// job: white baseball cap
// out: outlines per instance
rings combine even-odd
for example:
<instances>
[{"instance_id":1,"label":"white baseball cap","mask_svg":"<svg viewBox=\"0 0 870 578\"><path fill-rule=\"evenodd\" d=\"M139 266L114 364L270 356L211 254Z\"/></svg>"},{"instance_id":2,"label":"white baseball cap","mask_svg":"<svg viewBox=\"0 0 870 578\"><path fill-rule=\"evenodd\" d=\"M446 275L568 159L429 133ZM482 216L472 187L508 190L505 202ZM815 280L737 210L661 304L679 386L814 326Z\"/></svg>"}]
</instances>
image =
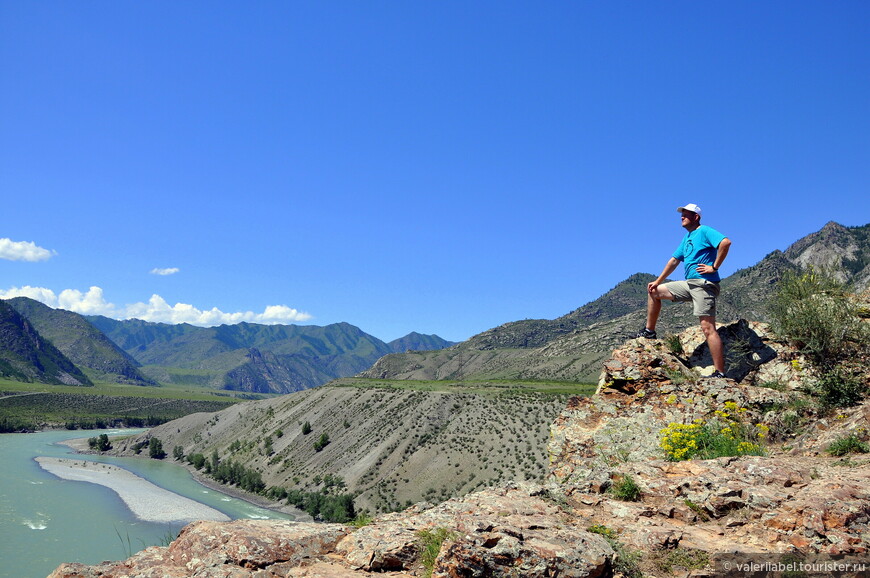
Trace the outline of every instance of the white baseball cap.
<instances>
[{"instance_id":1,"label":"white baseball cap","mask_svg":"<svg viewBox=\"0 0 870 578\"><path fill-rule=\"evenodd\" d=\"M684 210L690 211L695 213L701 216L702 212L701 208L697 205L693 203L689 203L684 206L678 207L676 211L681 212Z\"/></svg>"}]
</instances>

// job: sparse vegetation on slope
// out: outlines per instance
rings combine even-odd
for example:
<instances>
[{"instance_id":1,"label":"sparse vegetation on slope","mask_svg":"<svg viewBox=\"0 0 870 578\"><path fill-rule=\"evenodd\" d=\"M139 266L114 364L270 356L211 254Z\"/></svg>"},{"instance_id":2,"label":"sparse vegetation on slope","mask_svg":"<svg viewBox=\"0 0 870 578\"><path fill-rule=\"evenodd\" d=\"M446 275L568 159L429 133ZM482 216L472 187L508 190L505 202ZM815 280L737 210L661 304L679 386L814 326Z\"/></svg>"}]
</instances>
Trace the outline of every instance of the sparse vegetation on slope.
<instances>
[{"instance_id":1,"label":"sparse vegetation on slope","mask_svg":"<svg viewBox=\"0 0 870 578\"><path fill-rule=\"evenodd\" d=\"M219 462L229 460L261 475L267 491L280 492L322 493L321 483L330 476L341 478L355 498L355 510L393 511L422 500L437 502L506 480L542 481L547 472L546 443L550 424L571 394L593 392L594 386L527 382L394 382L348 379L338 383L277 398L235 406L214 415L193 415L150 431L169 447L180 446L184 456L217 454ZM325 439L329 442L317 449L314 442ZM116 450L130 452L123 444L116 444Z\"/></svg>"}]
</instances>

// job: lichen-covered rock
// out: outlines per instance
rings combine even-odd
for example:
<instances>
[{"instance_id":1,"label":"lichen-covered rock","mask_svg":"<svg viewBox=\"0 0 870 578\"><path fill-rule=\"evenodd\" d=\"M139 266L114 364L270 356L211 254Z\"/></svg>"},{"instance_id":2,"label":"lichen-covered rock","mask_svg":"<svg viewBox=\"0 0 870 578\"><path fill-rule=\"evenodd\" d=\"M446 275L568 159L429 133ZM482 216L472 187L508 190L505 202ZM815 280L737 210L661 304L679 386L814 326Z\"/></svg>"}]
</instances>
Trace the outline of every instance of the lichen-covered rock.
<instances>
[{"instance_id":1,"label":"lichen-covered rock","mask_svg":"<svg viewBox=\"0 0 870 578\"><path fill-rule=\"evenodd\" d=\"M224 524L202 521L188 525L169 548L169 559L174 563L185 568L193 574L205 568L232 565L248 569L265 568L277 560L298 564L331 551L335 544L349 532L344 525L332 524L298 523L287 521L265 520L237 520Z\"/></svg>"},{"instance_id":2,"label":"lichen-covered rock","mask_svg":"<svg viewBox=\"0 0 870 578\"><path fill-rule=\"evenodd\" d=\"M433 578L456 578L468 576L505 577L521 576L531 578L557 576L576 578L602 575L612 567L613 550L603 537L598 535L569 528L555 528L546 533L527 532L515 534L505 530L463 536L445 545L436 561L432 574Z\"/></svg>"},{"instance_id":3,"label":"lichen-covered rock","mask_svg":"<svg viewBox=\"0 0 870 578\"><path fill-rule=\"evenodd\" d=\"M788 395L777 390L740 384L730 379L702 378L660 340L633 339L613 352L612 358L605 363L597 393L590 398L573 398L551 427L551 439L548 447L552 473L558 482L590 487L606 483L613 464L625 461L640 461L664 457L659 444L660 432L671 423L690 424L698 420L705 422L710 419L730 401L745 411L743 418L746 422L761 423L768 408L786 403ZM735 324L740 329L744 324Z\"/></svg>"},{"instance_id":4,"label":"lichen-covered rock","mask_svg":"<svg viewBox=\"0 0 870 578\"><path fill-rule=\"evenodd\" d=\"M300 523L277 520L237 520L230 522L199 521L187 525L176 540L168 547L154 547L146 549L123 562L108 562L95 566L87 566L80 564L63 564L51 574L49 578L129 578L186 577L209 578L216 577L281 576L287 573L276 574L271 571L301 566L332 551L338 541L350 531L346 526L334 524ZM258 573L269 569L267 574Z\"/></svg>"},{"instance_id":5,"label":"lichen-covered rock","mask_svg":"<svg viewBox=\"0 0 870 578\"><path fill-rule=\"evenodd\" d=\"M618 532L623 543L644 551L679 547L705 550L714 555L732 552L786 552L797 550L806 553L831 555L848 554L867 555L870 550L870 460L845 466L832 459L781 456L773 457L744 456L739 457L671 462L661 460L614 465L613 474L632 476L641 488L641 499L636 502L621 502L610 496L569 486L561 486L578 524L604 524Z\"/></svg>"},{"instance_id":6,"label":"lichen-covered rock","mask_svg":"<svg viewBox=\"0 0 870 578\"><path fill-rule=\"evenodd\" d=\"M422 531L445 530L448 537L436 562L434 576L577 576L598 575L611 564L613 551L604 539L573 524L570 516L553 503L544 499L542 487L528 484L509 484L503 487L487 489L464 497L449 500L435 507L388 515L344 538L335 549L351 567L369 571L410 570L418 566Z\"/></svg>"}]
</instances>

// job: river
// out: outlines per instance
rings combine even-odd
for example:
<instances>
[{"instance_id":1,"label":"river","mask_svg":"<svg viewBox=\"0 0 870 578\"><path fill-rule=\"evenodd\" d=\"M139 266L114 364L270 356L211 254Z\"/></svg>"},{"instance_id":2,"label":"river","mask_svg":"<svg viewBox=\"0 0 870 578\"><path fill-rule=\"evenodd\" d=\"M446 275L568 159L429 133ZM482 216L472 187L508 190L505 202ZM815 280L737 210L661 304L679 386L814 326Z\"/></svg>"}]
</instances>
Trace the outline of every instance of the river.
<instances>
[{"instance_id":1,"label":"river","mask_svg":"<svg viewBox=\"0 0 870 578\"><path fill-rule=\"evenodd\" d=\"M34 460L35 456L64 457L108 463L127 469L161 487L217 509L233 519L254 518L294 519L291 515L266 510L207 488L195 481L187 470L171 461L75 454L72 449L59 443L65 440L106 434L133 433L143 430L117 431L69 431L64 430L27 434L0 434L0 571L0 578L44 578L62 562L98 563L107 560L121 560L148 546L165 545L178 534L182 527L145 522L136 518L113 490L100 485L84 482L63 480L45 471Z\"/></svg>"}]
</instances>

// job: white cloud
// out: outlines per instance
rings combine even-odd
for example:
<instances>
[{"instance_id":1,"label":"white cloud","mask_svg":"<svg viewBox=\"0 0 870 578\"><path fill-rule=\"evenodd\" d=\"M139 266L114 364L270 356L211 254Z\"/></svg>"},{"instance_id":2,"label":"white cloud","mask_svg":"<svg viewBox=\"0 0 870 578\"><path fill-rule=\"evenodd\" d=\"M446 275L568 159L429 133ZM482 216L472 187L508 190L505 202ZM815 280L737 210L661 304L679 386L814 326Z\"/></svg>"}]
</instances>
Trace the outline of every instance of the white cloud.
<instances>
[{"instance_id":1,"label":"white cloud","mask_svg":"<svg viewBox=\"0 0 870 578\"><path fill-rule=\"evenodd\" d=\"M43 303L51 307L58 307L58 301L57 296L52 290L39 287L24 286L22 287L14 287L5 291L0 291L0 299L11 299L17 297L27 297Z\"/></svg>"},{"instance_id":2,"label":"white cloud","mask_svg":"<svg viewBox=\"0 0 870 578\"><path fill-rule=\"evenodd\" d=\"M117 314L116 307L111 303L106 302L103 296L103 290L99 287L93 286L85 293L72 289L63 290L60 294L58 300L59 308L64 309L85 315L102 315L114 318Z\"/></svg>"},{"instance_id":3,"label":"white cloud","mask_svg":"<svg viewBox=\"0 0 870 578\"><path fill-rule=\"evenodd\" d=\"M306 321L312 318L310 314L282 305L268 305L262 313L246 312L224 312L215 307L208 310L201 310L189 304L179 303L170 306L161 296L155 294L146 302L141 302L119 307L105 300L101 287L93 286L85 293L74 289L65 289L58 295L50 289L37 287L25 286L20 288L14 287L6 291L0 291L0 298L5 299L22 296L34 299L54 308L60 308L86 315L101 315L118 319L126 319L135 318L147 321L173 324L186 323L199 326L211 326L244 322L267 324L283 324Z\"/></svg>"},{"instance_id":4,"label":"white cloud","mask_svg":"<svg viewBox=\"0 0 870 578\"><path fill-rule=\"evenodd\" d=\"M154 294L147 303L138 303L127 307L126 317L141 319L147 321L169 323L187 323L200 326L212 326L224 324L235 324L243 321L252 323L271 324L280 324L311 319L311 315L283 305L267 306L263 313L245 312L224 312L215 307L209 310L201 310L189 304L180 303L170 306L161 296Z\"/></svg>"},{"instance_id":5,"label":"white cloud","mask_svg":"<svg viewBox=\"0 0 870 578\"><path fill-rule=\"evenodd\" d=\"M40 287L24 286L22 287L14 287L5 291L0 291L0 299L10 299L16 297L27 297L41 302L53 308L59 308L79 313L85 315L102 315L116 318L118 311L114 305L105 301L102 289L95 286L91 287L86 293L72 289L65 289L58 295L50 289Z\"/></svg>"},{"instance_id":6,"label":"white cloud","mask_svg":"<svg viewBox=\"0 0 870 578\"><path fill-rule=\"evenodd\" d=\"M33 262L46 260L57 254L55 251L42 248L31 242L20 242L13 241L8 238L0 238L0 259L19 261L28 261Z\"/></svg>"},{"instance_id":7,"label":"white cloud","mask_svg":"<svg viewBox=\"0 0 870 578\"><path fill-rule=\"evenodd\" d=\"M150 271L151 274L162 276L167 276L175 274L180 272L180 268L174 267L172 268L155 268Z\"/></svg>"}]
</instances>

